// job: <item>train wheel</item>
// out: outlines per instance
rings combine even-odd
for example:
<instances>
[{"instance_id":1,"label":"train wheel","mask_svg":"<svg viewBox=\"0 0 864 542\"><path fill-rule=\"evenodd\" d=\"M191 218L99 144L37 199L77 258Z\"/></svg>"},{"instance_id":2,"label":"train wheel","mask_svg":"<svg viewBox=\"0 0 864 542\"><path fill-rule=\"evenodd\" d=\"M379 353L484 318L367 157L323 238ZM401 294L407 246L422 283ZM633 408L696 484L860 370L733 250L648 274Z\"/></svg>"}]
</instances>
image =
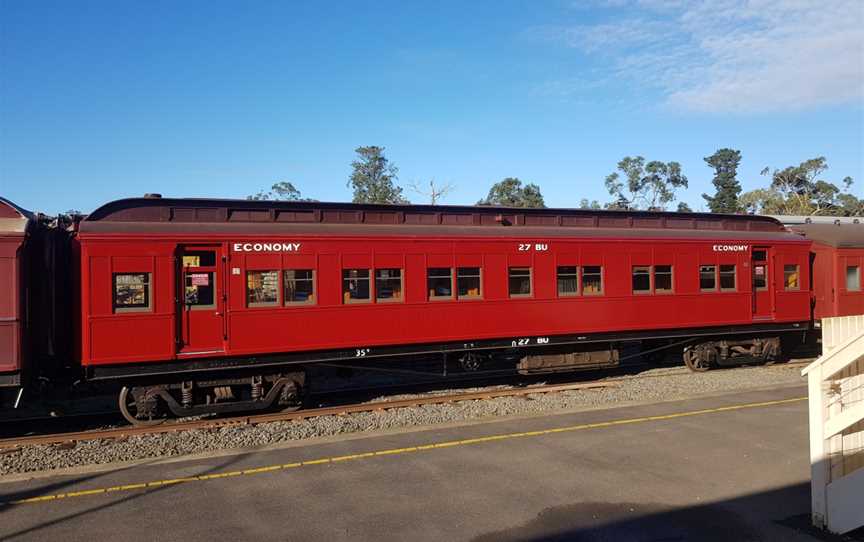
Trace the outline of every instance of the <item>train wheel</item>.
<instances>
[{"instance_id":1,"label":"train wheel","mask_svg":"<svg viewBox=\"0 0 864 542\"><path fill-rule=\"evenodd\" d=\"M686 365L691 371L698 372L704 372L709 370L712 366L709 356L704 356L702 350L698 348L691 348L684 351L684 361Z\"/></svg>"},{"instance_id":2,"label":"train wheel","mask_svg":"<svg viewBox=\"0 0 864 542\"><path fill-rule=\"evenodd\" d=\"M142 405L139 400L129 387L124 386L120 392L118 401L120 410L125 419L134 425L143 426L154 426L163 423L167 418L159 413L157 398L154 396L144 399L148 404ZM146 406L147 412L142 412L141 406Z\"/></svg>"}]
</instances>

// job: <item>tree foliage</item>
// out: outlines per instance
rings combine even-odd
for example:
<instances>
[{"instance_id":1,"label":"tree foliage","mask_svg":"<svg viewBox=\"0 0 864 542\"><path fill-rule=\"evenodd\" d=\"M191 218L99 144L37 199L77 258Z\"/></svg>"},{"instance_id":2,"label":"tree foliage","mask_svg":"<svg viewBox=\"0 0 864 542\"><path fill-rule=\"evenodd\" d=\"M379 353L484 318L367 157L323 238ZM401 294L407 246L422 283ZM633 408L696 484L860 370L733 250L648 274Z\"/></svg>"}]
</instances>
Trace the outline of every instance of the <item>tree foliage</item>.
<instances>
[{"instance_id":1,"label":"tree foliage","mask_svg":"<svg viewBox=\"0 0 864 542\"><path fill-rule=\"evenodd\" d=\"M580 202L579 209L592 210L598 210L602 209L601 204L596 200L590 200L586 198L582 198Z\"/></svg>"},{"instance_id":2,"label":"tree foliage","mask_svg":"<svg viewBox=\"0 0 864 542\"><path fill-rule=\"evenodd\" d=\"M402 194L402 188L393 183L398 179L398 168L387 159L384 154L384 147L372 146L356 148L357 157L351 164L353 170L347 185L353 188L353 203L360 203L404 204L409 202Z\"/></svg>"},{"instance_id":3,"label":"tree foliage","mask_svg":"<svg viewBox=\"0 0 864 542\"><path fill-rule=\"evenodd\" d=\"M864 213L864 201L851 194L852 177L843 178L843 189L832 183L821 178L823 173L829 168L825 157L817 157L805 161L796 166L790 166L782 170L770 171L768 167L763 170L762 175L771 175L771 183L768 188L756 189L741 195L740 202L747 211L752 213L786 215L804 215L856 216Z\"/></svg>"},{"instance_id":4,"label":"tree foliage","mask_svg":"<svg viewBox=\"0 0 864 542\"><path fill-rule=\"evenodd\" d=\"M622 173L614 172L607 176L605 182L606 187L614 201L606 205L607 209L626 210L641 210L663 211L669 203L675 200L675 191L679 188L688 186L688 178L682 174L680 163L674 161L666 163L658 161L647 162L643 156L631 157L627 156L617 163L617 169Z\"/></svg>"},{"instance_id":5,"label":"tree foliage","mask_svg":"<svg viewBox=\"0 0 864 542\"><path fill-rule=\"evenodd\" d=\"M301 193L291 182L286 181L282 181L273 184L268 192L261 190L256 194L248 196L247 200L259 201L263 200L278 201L315 201L302 198Z\"/></svg>"},{"instance_id":6,"label":"tree foliage","mask_svg":"<svg viewBox=\"0 0 864 542\"><path fill-rule=\"evenodd\" d=\"M741 211L741 206L738 199L742 189L737 177L737 169L741 159L740 151L727 148L718 149L713 155L704 158L705 162L714 169L715 173L712 181L716 189L715 196L701 195L707 202L712 213L736 213Z\"/></svg>"},{"instance_id":7,"label":"tree foliage","mask_svg":"<svg viewBox=\"0 0 864 542\"><path fill-rule=\"evenodd\" d=\"M539 186L533 183L528 183L523 186L522 181L517 178L512 178L508 177L499 182L494 184L490 189L486 198L477 202L477 205L494 206L493 205L514 207L545 208L545 203Z\"/></svg>"}]
</instances>

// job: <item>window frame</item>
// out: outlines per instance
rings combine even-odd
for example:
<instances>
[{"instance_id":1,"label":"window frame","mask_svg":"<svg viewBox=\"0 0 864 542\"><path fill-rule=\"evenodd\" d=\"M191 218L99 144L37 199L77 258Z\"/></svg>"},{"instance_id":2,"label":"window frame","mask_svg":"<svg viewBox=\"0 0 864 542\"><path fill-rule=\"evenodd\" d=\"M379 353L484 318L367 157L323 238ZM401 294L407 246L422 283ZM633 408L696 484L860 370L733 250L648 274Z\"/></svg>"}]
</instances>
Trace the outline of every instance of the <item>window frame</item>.
<instances>
[{"instance_id":1,"label":"window frame","mask_svg":"<svg viewBox=\"0 0 864 542\"><path fill-rule=\"evenodd\" d=\"M374 289L371 293L375 303L402 303L405 299L404 284L405 286L404 275L404 269L400 267L382 267L382 268L373 268ZM378 272L385 270L399 270L399 278L400 292L399 297L383 298L378 297L379 290L378 287ZM392 277L387 279L379 279L382 280L393 280Z\"/></svg>"},{"instance_id":2,"label":"window frame","mask_svg":"<svg viewBox=\"0 0 864 542\"><path fill-rule=\"evenodd\" d=\"M316 305L317 303L317 292L318 288L317 283L317 274L315 269L283 268L281 270L281 278L282 306L290 307ZM311 271L311 279L290 279L294 282L299 281L311 281L312 287L312 299L305 301L288 301L287 296L285 291L287 287L288 281L285 275L289 271Z\"/></svg>"},{"instance_id":3,"label":"window frame","mask_svg":"<svg viewBox=\"0 0 864 542\"><path fill-rule=\"evenodd\" d=\"M245 279L245 300L247 308L270 308L282 306L282 276L281 269L247 269ZM267 273L276 273L276 301L256 302L250 302L250 295L249 280L250 274L258 273L262 274Z\"/></svg>"},{"instance_id":4,"label":"window frame","mask_svg":"<svg viewBox=\"0 0 864 542\"><path fill-rule=\"evenodd\" d=\"M374 275L373 268L344 268L343 266L342 270L341 285L340 289L343 305L352 304L366 304L373 303L375 298L374 283L373 279ZM368 281L368 287L369 297L365 299L359 298L345 298L345 294L350 292L345 290L346 281L350 280L363 280ZM367 271L367 277L363 278L345 278L345 272L356 271Z\"/></svg>"},{"instance_id":5,"label":"window frame","mask_svg":"<svg viewBox=\"0 0 864 542\"><path fill-rule=\"evenodd\" d=\"M653 267L652 265L631 265L631 294L641 296L648 295L652 295L654 286ZM635 290L635 281L637 274L637 269L644 269L647 271L639 274L647 274L649 282L647 290Z\"/></svg>"},{"instance_id":6,"label":"window frame","mask_svg":"<svg viewBox=\"0 0 864 542\"><path fill-rule=\"evenodd\" d=\"M456 290L454 286L455 280L455 268L451 266L447 267L426 267L426 285L427 301L447 301L456 299ZM448 276L449 278L449 285L450 295L436 295L430 294L430 278L431 280L430 271L434 269L447 269L449 272ZM441 279L446 278L443 276L436 276L435 279Z\"/></svg>"},{"instance_id":7,"label":"window frame","mask_svg":"<svg viewBox=\"0 0 864 542\"><path fill-rule=\"evenodd\" d=\"M456 282L455 295L457 300L461 301L482 300L484 291L483 284L483 266L456 266L455 270L456 276ZM479 290L478 295L474 296L470 295L461 295L459 292L459 278L461 278L459 272L460 269L478 269L478 275L467 275L466 278L478 278L478 288Z\"/></svg>"},{"instance_id":8,"label":"window frame","mask_svg":"<svg viewBox=\"0 0 864 542\"><path fill-rule=\"evenodd\" d=\"M579 267L579 273L580 277L579 288L580 295L585 296L601 296L605 295L605 273L603 265L583 265ZM600 289L596 292L590 292L585 289L585 278L587 274L592 277L595 275L599 275L600 281ZM588 267L597 267L600 271L597 273L586 273L585 268Z\"/></svg>"},{"instance_id":9,"label":"window frame","mask_svg":"<svg viewBox=\"0 0 864 542\"><path fill-rule=\"evenodd\" d=\"M720 291L719 274L719 265L715 263L711 263L709 264L699 264L698 275L699 273L699 291L703 293L715 293ZM713 286L710 288L706 288L702 286L703 273L705 273L702 269L707 267L712 267L712 272L711 274L713 282Z\"/></svg>"},{"instance_id":10,"label":"window frame","mask_svg":"<svg viewBox=\"0 0 864 542\"><path fill-rule=\"evenodd\" d=\"M718 264L718 271L717 269L718 278L717 285L720 292L738 292L737 269L737 264ZM733 288L727 288L723 287L722 282L722 278L724 273L722 268L725 266L731 266L732 270L731 272L733 280ZM726 271L727 275L728 275L729 271Z\"/></svg>"},{"instance_id":11,"label":"window frame","mask_svg":"<svg viewBox=\"0 0 864 542\"><path fill-rule=\"evenodd\" d=\"M128 272L112 272L112 312L116 314L133 313L149 313L153 312L153 298L152 277L153 273L149 271L145 272L133 271ZM117 282L116 280L119 275L144 275L146 280L144 284L145 290L146 304L142 306L117 305Z\"/></svg>"},{"instance_id":12,"label":"window frame","mask_svg":"<svg viewBox=\"0 0 864 542\"><path fill-rule=\"evenodd\" d=\"M660 264L659 267L668 267L669 269L668 275L669 275L669 289L657 289L657 269L658 265L651 265L652 285L652 293L656 295L672 295L675 293L674 282L675 273L673 264ZM663 272L664 275L668 273Z\"/></svg>"},{"instance_id":13,"label":"window frame","mask_svg":"<svg viewBox=\"0 0 864 542\"><path fill-rule=\"evenodd\" d=\"M783 281L784 285L784 291L801 291L801 285L800 264L784 264L783 273L784 271L784 277ZM787 279L788 267L795 267L794 273L796 276L796 287L789 287Z\"/></svg>"},{"instance_id":14,"label":"window frame","mask_svg":"<svg viewBox=\"0 0 864 542\"><path fill-rule=\"evenodd\" d=\"M556 265L556 295L559 297L577 297L581 295L581 267L577 265ZM562 292L560 288L560 281L562 276L561 269L564 268L571 268L575 269L575 273L571 274L569 273L562 275L565 277L574 277L576 282L576 288L575 292Z\"/></svg>"},{"instance_id":15,"label":"window frame","mask_svg":"<svg viewBox=\"0 0 864 542\"><path fill-rule=\"evenodd\" d=\"M507 285L508 283L508 296L512 299L517 299L532 298L534 293L533 282L533 268L530 266L508 266ZM511 272L515 269L528 269L527 279L528 278L529 291L527 294L523 293L519 293L515 294L510 291L511 281L512 277ZM519 275L518 278L524 278L524 275Z\"/></svg>"},{"instance_id":16,"label":"window frame","mask_svg":"<svg viewBox=\"0 0 864 542\"><path fill-rule=\"evenodd\" d=\"M846 267L845 283L845 287L847 292L862 292L861 266L857 265L851 265L847 264ZM854 269L857 284L852 288L849 287L849 278L850 280L849 271L850 269Z\"/></svg>"}]
</instances>

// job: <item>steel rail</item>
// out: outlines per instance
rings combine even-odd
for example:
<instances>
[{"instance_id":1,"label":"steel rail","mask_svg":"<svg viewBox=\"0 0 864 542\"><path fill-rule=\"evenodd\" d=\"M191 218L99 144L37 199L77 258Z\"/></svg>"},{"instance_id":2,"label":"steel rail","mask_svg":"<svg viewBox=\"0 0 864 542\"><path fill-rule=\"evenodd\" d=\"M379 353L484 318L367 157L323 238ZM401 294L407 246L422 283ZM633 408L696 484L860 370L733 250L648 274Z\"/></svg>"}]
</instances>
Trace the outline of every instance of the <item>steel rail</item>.
<instances>
[{"instance_id":1,"label":"steel rail","mask_svg":"<svg viewBox=\"0 0 864 542\"><path fill-rule=\"evenodd\" d=\"M154 426L129 426L107 429L0 439L0 449L5 453L27 445L73 445L78 442L97 440L117 440L134 436L169 433L191 430L212 430L224 427L245 426L276 422L300 420L325 416L379 411L434 404L439 404L517 396L616 386L615 382L594 381L583 383L569 384L537 385L518 388L425 396L406 399L362 403L284 412L238 416L229 418L170 422Z\"/></svg>"}]
</instances>

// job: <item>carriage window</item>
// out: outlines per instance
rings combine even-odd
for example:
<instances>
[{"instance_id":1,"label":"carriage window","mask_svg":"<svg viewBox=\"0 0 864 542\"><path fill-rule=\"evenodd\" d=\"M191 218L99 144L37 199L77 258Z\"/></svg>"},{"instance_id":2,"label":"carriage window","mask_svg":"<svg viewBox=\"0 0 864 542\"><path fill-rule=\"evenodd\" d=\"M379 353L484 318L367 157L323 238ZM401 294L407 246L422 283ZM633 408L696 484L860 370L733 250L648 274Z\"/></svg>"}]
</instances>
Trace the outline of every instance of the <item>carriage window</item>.
<instances>
[{"instance_id":1,"label":"carriage window","mask_svg":"<svg viewBox=\"0 0 864 542\"><path fill-rule=\"evenodd\" d=\"M367 269L345 269L343 272L343 300L346 303L361 302L370 302L370 271Z\"/></svg>"},{"instance_id":2,"label":"carriage window","mask_svg":"<svg viewBox=\"0 0 864 542\"><path fill-rule=\"evenodd\" d=\"M449 299L453 297L452 281L452 268L429 268L427 271L427 287L430 299Z\"/></svg>"},{"instance_id":3,"label":"carriage window","mask_svg":"<svg viewBox=\"0 0 864 542\"><path fill-rule=\"evenodd\" d=\"M270 306L279 304L278 294L279 296L278 271L274 270L266 271L247 271L247 305L251 307L262 306Z\"/></svg>"},{"instance_id":4,"label":"carriage window","mask_svg":"<svg viewBox=\"0 0 864 542\"><path fill-rule=\"evenodd\" d=\"M376 299L382 301L401 301L402 297L402 270L397 268L391 268L387 269L375 269L375 285Z\"/></svg>"},{"instance_id":5,"label":"carriage window","mask_svg":"<svg viewBox=\"0 0 864 542\"><path fill-rule=\"evenodd\" d=\"M717 269L715 265L700 265L700 290L705 291L716 291L717 287L716 276L716 271Z\"/></svg>"},{"instance_id":6,"label":"carriage window","mask_svg":"<svg viewBox=\"0 0 864 542\"><path fill-rule=\"evenodd\" d=\"M113 307L116 312L126 312L145 311L149 310L151 301L150 294L150 273L113 273Z\"/></svg>"},{"instance_id":7,"label":"carriage window","mask_svg":"<svg viewBox=\"0 0 864 542\"><path fill-rule=\"evenodd\" d=\"M765 265L754 265L753 284L754 289L759 290L763 290L767 289L767 274Z\"/></svg>"},{"instance_id":8,"label":"carriage window","mask_svg":"<svg viewBox=\"0 0 864 542\"><path fill-rule=\"evenodd\" d=\"M314 287L314 270L294 270L292 269L283 271L284 295L284 304L315 304Z\"/></svg>"},{"instance_id":9,"label":"carriage window","mask_svg":"<svg viewBox=\"0 0 864 542\"><path fill-rule=\"evenodd\" d=\"M208 251L204 250L200 251L193 251L184 251L182 257L182 263L183 267L211 267L216 265L216 255L215 251Z\"/></svg>"},{"instance_id":10,"label":"carriage window","mask_svg":"<svg viewBox=\"0 0 864 542\"><path fill-rule=\"evenodd\" d=\"M799 266L794 264L786 264L784 267L784 280L785 290L796 290L800 289L799 282Z\"/></svg>"},{"instance_id":11,"label":"carriage window","mask_svg":"<svg viewBox=\"0 0 864 542\"><path fill-rule=\"evenodd\" d=\"M650 273L651 271L650 266L634 266L632 272L632 287L633 293L650 293L651 289L651 277Z\"/></svg>"},{"instance_id":12,"label":"carriage window","mask_svg":"<svg viewBox=\"0 0 864 542\"><path fill-rule=\"evenodd\" d=\"M654 267L654 277L655 293L671 293L673 290L673 273L671 265L658 265Z\"/></svg>"},{"instance_id":13,"label":"carriage window","mask_svg":"<svg viewBox=\"0 0 864 542\"><path fill-rule=\"evenodd\" d=\"M459 267L457 270L457 280L458 296L460 299L467 298L477 298L481 297L481 272L479 267Z\"/></svg>"},{"instance_id":14,"label":"carriage window","mask_svg":"<svg viewBox=\"0 0 864 542\"><path fill-rule=\"evenodd\" d=\"M582 266L582 291L583 295L602 295L603 291L602 270L602 266Z\"/></svg>"},{"instance_id":15,"label":"carriage window","mask_svg":"<svg viewBox=\"0 0 864 542\"><path fill-rule=\"evenodd\" d=\"M733 291L737 290L735 264L721 264L719 269L720 285L721 290L726 291Z\"/></svg>"},{"instance_id":16,"label":"carriage window","mask_svg":"<svg viewBox=\"0 0 864 542\"><path fill-rule=\"evenodd\" d=\"M861 291L860 268L857 266L847 266L846 273L846 287L847 291Z\"/></svg>"},{"instance_id":17,"label":"carriage window","mask_svg":"<svg viewBox=\"0 0 864 542\"><path fill-rule=\"evenodd\" d=\"M212 271L208 272L199 271L197 272L188 272L184 273L185 277L184 288L184 301L186 306L192 309L207 309L215 307L215 293L214 274Z\"/></svg>"},{"instance_id":18,"label":"carriage window","mask_svg":"<svg viewBox=\"0 0 864 542\"><path fill-rule=\"evenodd\" d=\"M557 266L557 290L559 296L569 296L578 295L578 268L575 266Z\"/></svg>"},{"instance_id":19,"label":"carriage window","mask_svg":"<svg viewBox=\"0 0 864 542\"><path fill-rule=\"evenodd\" d=\"M528 267L510 267L508 271L508 287L510 297L527 297L531 295L531 269Z\"/></svg>"}]
</instances>

